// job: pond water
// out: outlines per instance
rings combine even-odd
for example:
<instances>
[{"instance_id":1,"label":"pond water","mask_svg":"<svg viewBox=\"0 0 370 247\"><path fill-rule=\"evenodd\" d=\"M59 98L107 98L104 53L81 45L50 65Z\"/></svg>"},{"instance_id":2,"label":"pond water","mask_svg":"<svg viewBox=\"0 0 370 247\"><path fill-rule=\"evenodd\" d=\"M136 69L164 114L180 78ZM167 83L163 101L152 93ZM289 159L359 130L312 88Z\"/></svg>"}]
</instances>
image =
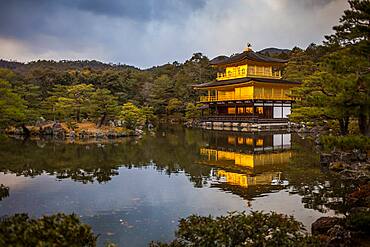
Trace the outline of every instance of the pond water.
<instances>
[{"instance_id":1,"label":"pond water","mask_svg":"<svg viewBox=\"0 0 370 247\"><path fill-rule=\"evenodd\" d=\"M0 216L24 213L37 217L46 214L61 212L79 214L83 222L91 225L95 233L100 235L98 244L103 246L108 240L122 246L146 246L151 240L168 241L173 239L179 218L193 214L210 215L221 215L233 211L249 211L254 210L273 211L292 215L309 229L312 222L321 216L339 214L343 211L343 198L346 187L340 180L321 169L317 157L306 140L296 135L288 133L250 133L220 132L179 128L160 128L157 132L144 135L142 139L128 138L111 142L98 142L91 140L80 143L72 143L48 140L28 140L0 139L0 183L9 188L9 193L0 193Z\"/></svg>"}]
</instances>

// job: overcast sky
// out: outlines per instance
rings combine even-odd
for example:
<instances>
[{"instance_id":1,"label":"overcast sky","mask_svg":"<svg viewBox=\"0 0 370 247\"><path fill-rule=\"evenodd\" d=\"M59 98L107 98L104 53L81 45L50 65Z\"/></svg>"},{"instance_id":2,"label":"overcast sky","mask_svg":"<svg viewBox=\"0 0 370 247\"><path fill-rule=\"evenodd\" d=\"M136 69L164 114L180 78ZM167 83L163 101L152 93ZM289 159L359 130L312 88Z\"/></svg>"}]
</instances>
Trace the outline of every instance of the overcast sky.
<instances>
[{"instance_id":1,"label":"overcast sky","mask_svg":"<svg viewBox=\"0 0 370 247\"><path fill-rule=\"evenodd\" d=\"M195 52L201 52L211 58L221 54L228 55L242 51L247 42L251 43L254 51L269 47L290 48L297 46L304 48L311 43L321 43L324 35L332 32L332 26L337 24L344 10L348 8L347 0L0 0L0 58L24 61L43 59L61 60L92 59L108 62L128 64L143 68L175 61L183 62Z\"/></svg>"}]
</instances>

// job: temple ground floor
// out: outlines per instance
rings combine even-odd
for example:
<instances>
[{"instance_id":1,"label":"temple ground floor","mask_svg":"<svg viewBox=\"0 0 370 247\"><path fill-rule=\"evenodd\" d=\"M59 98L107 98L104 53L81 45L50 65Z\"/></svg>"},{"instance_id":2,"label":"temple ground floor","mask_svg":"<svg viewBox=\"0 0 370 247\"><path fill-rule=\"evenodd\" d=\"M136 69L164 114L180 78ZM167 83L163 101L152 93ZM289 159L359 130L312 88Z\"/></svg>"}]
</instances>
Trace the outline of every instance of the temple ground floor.
<instances>
[{"instance_id":1,"label":"temple ground floor","mask_svg":"<svg viewBox=\"0 0 370 247\"><path fill-rule=\"evenodd\" d=\"M243 101L236 101L234 102L222 102L208 103L202 107L202 119L207 120L207 119L212 120L212 119L221 120L222 118L229 119L240 119L251 120L251 121L260 119L271 120L281 120L285 119L288 120L288 116L291 112L291 108L292 104L289 100L284 102L280 101L273 102L271 101L262 102L264 101L257 102L249 101L241 102Z\"/></svg>"},{"instance_id":2,"label":"temple ground floor","mask_svg":"<svg viewBox=\"0 0 370 247\"><path fill-rule=\"evenodd\" d=\"M236 101L232 102L219 102L209 103L203 106L202 108L201 127L209 129L214 129L240 131L269 130L278 129L285 129L289 127L289 122L288 117L291 112L292 102L290 101Z\"/></svg>"}]
</instances>

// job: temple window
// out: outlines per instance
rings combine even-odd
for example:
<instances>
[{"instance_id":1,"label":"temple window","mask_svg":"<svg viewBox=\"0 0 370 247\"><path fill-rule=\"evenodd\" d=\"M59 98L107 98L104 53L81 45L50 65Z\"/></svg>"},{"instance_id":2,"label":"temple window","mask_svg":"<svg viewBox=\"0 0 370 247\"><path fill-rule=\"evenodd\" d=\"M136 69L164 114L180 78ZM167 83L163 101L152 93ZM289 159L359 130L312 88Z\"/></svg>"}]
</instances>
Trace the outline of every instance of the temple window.
<instances>
[{"instance_id":1,"label":"temple window","mask_svg":"<svg viewBox=\"0 0 370 247\"><path fill-rule=\"evenodd\" d=\"M233 136L228 136L228 144L235 144L235 137Z\"/></svg>"},{"instance_id":2,"label":"temple window","mask_svg":"<svg viewBox=\"0 0 370 247\"><path fill-rule=\"evenodd\" d=\"M253 66L248 66L248 75L254 75L255 73L255 67Z\"/></svg>"},{"instance_id":3,"label":"temple window","mask_svg":"<svg viewBox=\"0 0 370 247\"><path fill-rule=\"evenodd\" d=\"M259 114L263 114L263 107L256 107L256 113Z\"/></svg>"},{"instance_id":4,"label":"temple window","mask_svg":"<svg viewBox=\"0 0 370 247\"><path fill-rule=\"evenodd\" d=\"M244 138L242 137L238 137L238 144L241 145L244 143Z\"/></svg>"},{"instance_id":5,"label":"temple window","mask_svg":"<svg viewBox=\"0 0 370 247\"><path fill-rule=\"evenodd\" d=\"M264 74L265 76L269 76L270 74L270 67L264 67Z\"/></svg>"},{"instance_id":6,"label":"temple window","mask_svg":"<svg viewBox=\"0 0 370 247\"><path fill-rule=\"evenodd\" d=\"M235 108L233 107L228 107L228 114L235 114Z\"/></svg>"},{"instance_id":7,"label":"temple window","mask_svg":"<svg viewBox=\"0 0 370 247\"><path fill-rule=\"evenodd\" d=\"M263 75L264 71L264 67L258 66L257 67L257 73L255 74L259 75Z\"/></svg>"},{"instance_id":8,"label":"temple window","mask_svg":"<svg viewBox=\"0 0 370 247\"><path fill-rule=\"evenodd\" d=\"M246 107L245 109L245 113L249 114L253 114L253 107Z\"/></svg>"},{"instance_id":9,"label":"temple window","mask_svg":"<svg viewBox=\"0 0 370 247\"><path fill-rule=\"evenodd\" d=\"M256 141L256 145L259 146L263 146L263 139L259 139Z\"/></svg>"}]
</instances>

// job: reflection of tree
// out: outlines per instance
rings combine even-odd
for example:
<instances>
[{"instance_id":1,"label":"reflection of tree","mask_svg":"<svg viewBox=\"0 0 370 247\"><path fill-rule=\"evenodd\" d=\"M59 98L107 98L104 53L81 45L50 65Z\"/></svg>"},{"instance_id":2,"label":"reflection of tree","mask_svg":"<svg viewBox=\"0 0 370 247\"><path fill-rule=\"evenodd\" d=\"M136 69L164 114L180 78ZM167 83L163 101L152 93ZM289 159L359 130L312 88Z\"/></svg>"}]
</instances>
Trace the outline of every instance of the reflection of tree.
<instances>
[{"instance_id":1,"label":"reflection of tree","mask_svg":"<svg viewBox=\"0 0 370 247\"><path fill-rule=\"evenodd\" d=\"M0 184L0 201L4 198L9 196L9 187L4 186L6 185Z\"/></svg>"},{"instance_id":2,"label":"reflection of tree","mask_svg":"<svg viewBox=\"0 0 370 247\"><path fill-rule=\"evenodd\" d=\"M319 162L319 155L314 152L312 143L306 140L303 140L299 138L294 138L293 143L294 143L293 147L295 151L295 154L290 161L290 165L286 169L285 174L291 185L290 189L291 193L297 193L302 196L303 196L302 201L305 207L314 209L322 212L326 212L330 209L343 213L346 211L345 198L346 193L351 190L351 186L348 185L337 176L322 169Z\"/></svg>"},{"instance_id":3,"label":"reflection of tree","mask_svg":"<svg viewBox=\"0 0 370 247\"><path fill-rule=\"evenodd\" d=\"M17 140L8 140L0 142L0 172L10 172L19 175L33 177L45 173L56 176L60 179L70 178L76 181L87 183L96 181L100 183L109 181L112 177L118 174L118 168L122 166L129 168L134 167L138 168L151 166L160 171L164 171L167 175L184 171L195 186L199 187L203 186L205 178L209 176L210 168L206 167L200 167L197 163L199 156L198 152L202 137L199 131L193 131L182 129L163 129L154 135L145 135L142 140L126 138L122 144L112 143L107 143L103 145L91 144L68 144L46 141L42 145L38 145L33 141L22 142Z\"/></svg>"},{"instance_id":4,"label":"reflection of tree","mask_svg":"<svg viewBox=\"0 0 370 247\"><path fill-rule=\"evenodd\" d=\"M118 164L116 163L106 155L104 150L96 146L86 145L67 145L49 142L42 146L42 149L32 141L21 143L15 140L7 140L9 141L0 143L0 157L1 155L0 171L13 173L17 175L22 175L28 177L34 177L45 173L51 175L55 175L58 179L68 178L85 183L95 181L102 182L109 181L112 176L117 174Z\"/></svg>"}]
</instances>

